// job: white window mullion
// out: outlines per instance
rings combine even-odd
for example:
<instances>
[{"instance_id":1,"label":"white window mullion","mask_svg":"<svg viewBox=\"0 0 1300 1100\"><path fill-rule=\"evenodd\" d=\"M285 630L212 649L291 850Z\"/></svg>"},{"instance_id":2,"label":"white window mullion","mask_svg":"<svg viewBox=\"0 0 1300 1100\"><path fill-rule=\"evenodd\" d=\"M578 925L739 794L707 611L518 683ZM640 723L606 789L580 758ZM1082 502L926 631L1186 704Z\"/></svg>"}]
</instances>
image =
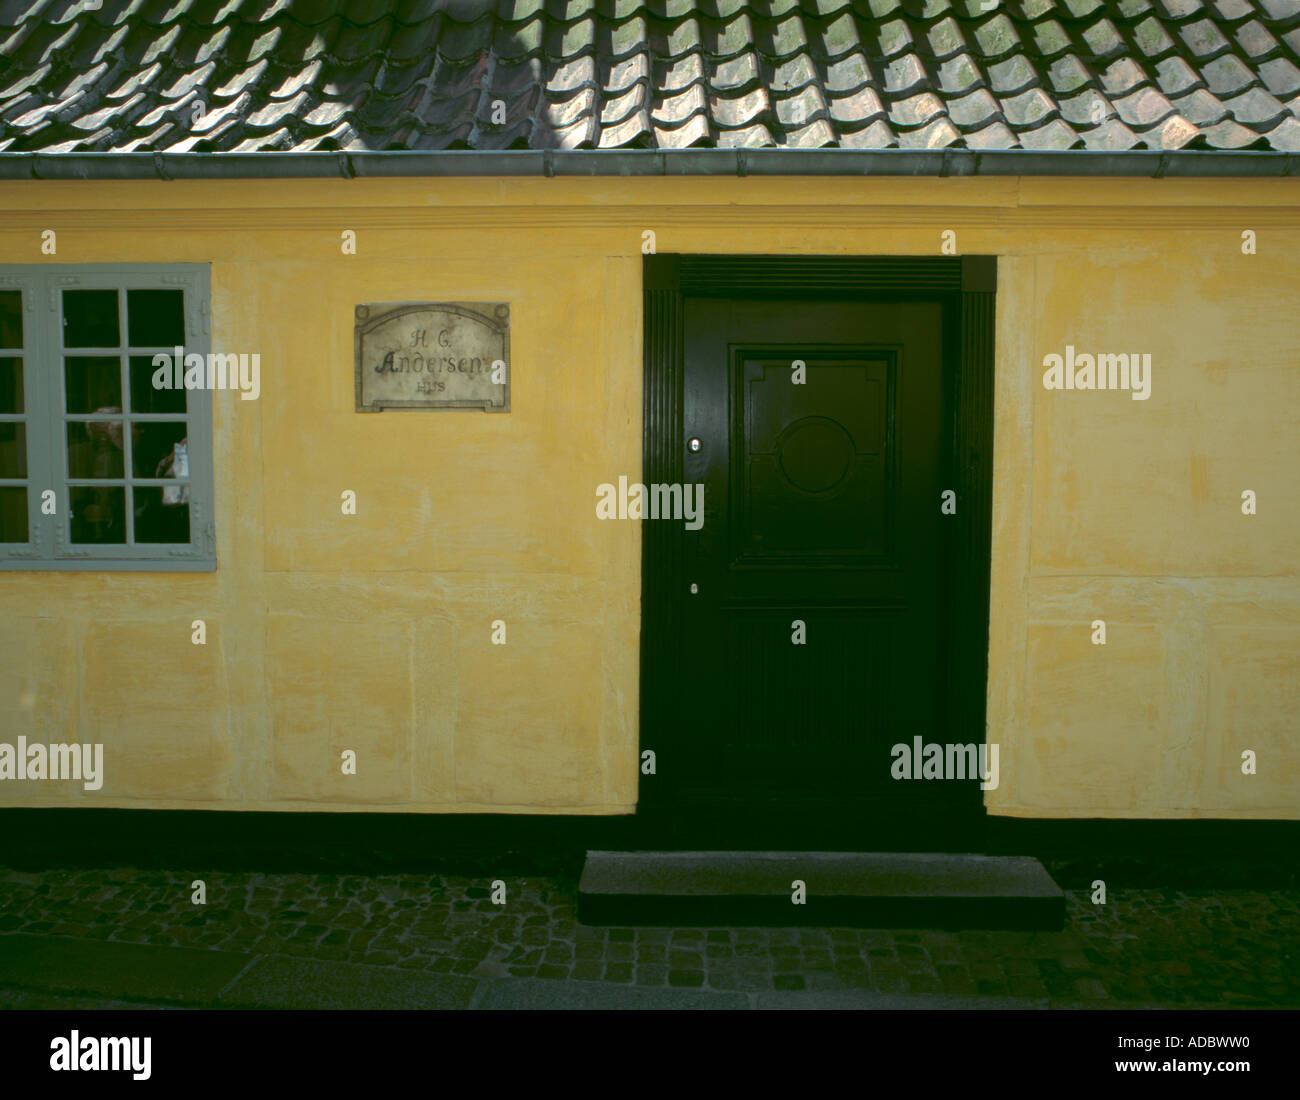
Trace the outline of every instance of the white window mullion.
<instances>
[{"instance_id":1,"label":"white window mullion","mask_svg":"<svg viewBox=\"0 0 1300 1100\"><path fill-rule=\"evenodd\" d=\"M26 380L29 386L32 414L29 422L35 438L29 442L29 458L33 465L35 492L34 514L40 543L40 557L48 559L54 556L56 525L70 507L70 497L59 475L55 459L57 455L51 429L53 404L52 390L56 386L59 367L55 360L58 352L50 346L50 327L57 318L57 309L51 305L50 279L48 275L37 275L31 280L32 310L26 315L31 321L32 333ZM42 496L48 490L53 490L55 515L46 515L42 509Z\"/></svg>"},{"instance_id":2,"label":"white window mullion","mask_svg":"<svg viewBox=\"0 0 1300 1100\"><path fill-rule=\"evenodd\" d=\"M27 300L24 305L24 335L25 353L24 372L25 400L28 411L28 453L30 481L33 499L28 504L34 527L33 546L41 559L52 557L54 547L54 526L57 516L46 515L42 510L42 495L48 490L54 490L54 504L57 514L69 507L66 492L59 484L52 471L49 433L49 360L46 330L49 322L49 306L46 276L37 274L27 280Z\"/></svg>"}]
</instances>

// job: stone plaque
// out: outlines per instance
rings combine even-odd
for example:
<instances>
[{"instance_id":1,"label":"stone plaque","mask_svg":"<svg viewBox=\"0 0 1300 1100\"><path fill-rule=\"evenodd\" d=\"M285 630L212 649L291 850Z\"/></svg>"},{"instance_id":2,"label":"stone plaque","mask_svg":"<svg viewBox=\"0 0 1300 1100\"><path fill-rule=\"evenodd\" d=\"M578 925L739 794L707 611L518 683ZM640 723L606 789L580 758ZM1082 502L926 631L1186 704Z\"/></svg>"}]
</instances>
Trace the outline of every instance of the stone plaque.
<instances>
[{"instance_id":1,"label":"stone plaque","mask_svg":"<svg viewBox=\"0 0 1300 1100\"><path fill-rule=\"evenodd\" d=\"M507 303L446 302L440 303L372 303L355 306L356 411L381 411L386 408L477 408L486 411L510 411L509 308Z\"/></svg>"}]
</instances>

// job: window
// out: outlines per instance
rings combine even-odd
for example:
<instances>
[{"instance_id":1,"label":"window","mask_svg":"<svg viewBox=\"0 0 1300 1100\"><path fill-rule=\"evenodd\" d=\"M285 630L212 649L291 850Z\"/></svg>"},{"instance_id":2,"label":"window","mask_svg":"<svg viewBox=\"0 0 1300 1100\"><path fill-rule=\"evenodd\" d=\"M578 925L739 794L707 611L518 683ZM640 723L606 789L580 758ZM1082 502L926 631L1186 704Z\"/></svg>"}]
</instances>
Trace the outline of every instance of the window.
<instances>
[{"instance_id":1,"label":"window","mask_svg":"<svg viewBox=\"0 0 1300 1100\"><path fill-rule=\"evenodd\" d=\"M211 391L154 387L155 356L209 352L207 265L0 265L0 569L212 570L216 565L213 521Z\"/></svg>"}]
</instances>

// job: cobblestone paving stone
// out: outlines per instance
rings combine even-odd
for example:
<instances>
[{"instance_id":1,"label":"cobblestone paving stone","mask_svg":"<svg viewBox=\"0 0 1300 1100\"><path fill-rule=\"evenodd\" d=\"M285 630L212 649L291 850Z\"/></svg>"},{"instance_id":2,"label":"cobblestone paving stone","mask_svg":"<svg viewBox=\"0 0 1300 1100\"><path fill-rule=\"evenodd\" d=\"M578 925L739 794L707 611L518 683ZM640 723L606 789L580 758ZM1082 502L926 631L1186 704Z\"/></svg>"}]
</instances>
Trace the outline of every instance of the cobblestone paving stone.
<instances>
[{"instance_id":1,"label":"cobblestone paving stone","mask_svg":"<svg viewBox=\"0 0 1300 1100\"><path fill-rule=\"evenodd\" d=\"M1101 1005L1151 1004L1300 1005L1300 890L1113 891L1107 905L1092 905L1086 890L1067 891L1067 927L1055 933L854 929L587 927L576 922L576 884L557 878L508 879L508 905L493 905L486 880L439 876L224 873L206 875L207 905L190 904L192 874L128 868L33 872L0 868L0 932L195 947L349 962L489 978L522 977L609 982L649 987L738 991L807 990L1053 999Z\"/></svg>"}]
</instances>

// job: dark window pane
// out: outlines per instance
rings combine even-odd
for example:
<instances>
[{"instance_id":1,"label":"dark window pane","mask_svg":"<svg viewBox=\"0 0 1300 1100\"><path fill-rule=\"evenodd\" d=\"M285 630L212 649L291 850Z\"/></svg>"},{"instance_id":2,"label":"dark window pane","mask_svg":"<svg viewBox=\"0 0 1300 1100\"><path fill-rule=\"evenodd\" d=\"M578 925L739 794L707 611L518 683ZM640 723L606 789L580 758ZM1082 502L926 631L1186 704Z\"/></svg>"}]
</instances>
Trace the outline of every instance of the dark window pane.
<instances>
[{"instance_id":1,"label":"dark window pane","mask_svg":"<svg viewBox=\"0 0 1300 1100\"><path fill-rule=\"evenodd\" d=\"M121 487L96 487L74 486L70 488L71 502L71 542L78 543L124 544L126 540L125 507L125 489Z\"/></svg>"},{"instance_id":2,"label":"dark window pane","mask_svg":"<svg viewBox=\"0 0 1300 1100\"><path fill-rule=\"evenodd\" d=\"M138 347L170 347L184 344L183 291L170 290L128 290L127 295L129 344Z\"/></svg>"},{"instance_id":3,"label":"dark window pane","mask_svg":"<svg viewBox=\"0 0 1300 1100\"><path fill-rule=\"evenodd\" d=\"M155 389L153 383L154 376L160 368L154 367L151 356L132 356L129 361L131 401L131 407L134 412L153 413L186 412L186 392L184 388L174 389ZM173 368L169 366L166 375L175 383Z\"/></svg>"},{"instance_id":4,"label":"dark window pane","mask_svg":"<svg viewBox=\"0 0 1300 1100\"><path fill-rule=\"evenodd\" d=\"M83 357L65 358L65 377L67 413L90 413L110 410L121 413L121 375L120 360L115 357Z\"/></svg>"},{"instance_id":5,"label":"dark window pane","mask_svg":"<svg viewBox=\"0 0 1300 1100\"><path fill-rule=\"evenodd\" d=\"M147 478L177 477L185 478L189 477L187 447L187 426L185 421L171 422L132 422L133 471L134 477Z\"/></svg>"},{"instance_id":6,"label":"dark window pane","mask_svg":"<svg viewBox=\"0 0 1300 1100\"><path fill-rule=\"evenodd\" d=\"M69 476L74 479L109 478L120 478L124 476L124 459L122 445L122 423L120 419L115 421L71 422L67 424Z\"/></svg>"},{"instance_id":7,"label":"dark window pane","mask_svg":"<svg viewBox=\"0 0 1300 1100\"><path fill-rule=\"evenodd\" d=\"M0 478L25 478L27 474L27 465L25 424L21 422L0 422Z\"/></svg>"},{"instance_id":8,"label":"dark window pane","mask_svg":"<svg viewBox=\"0 0 1300 1100\"><path fill-rule=\"evenodd\" d=\"M0 291L0 348L23 348L22 297L21 291Z\"/></svg>"},{"instance_id":9,"label":"dark window pane","mask_svg":"<svg viewBox=\"0 0 1300 1100\"><path fill-rule=\"evenodd\" d=\"M111 290L65 290L63 294L64 347L114 347L119 345L118 291Z\"/></svg>"},{"instance_id":10,"label":"dark window pane","mask_svg":"<svg viewBox=\"0 0 1300 1100\"><path fill-rule=\"evenodd\" d=\"M16 358L0 358L0 413L20 413L25 411L23 380L23 360Z\"/></svg>"},{"instance_id":11,"label":"dark window pane","mask_svg":"<svg viewBox=\"0 0 1300 1100\"><path fill-rule=\"evenodd\" d=\"M135 486L133 490L135 505L135 542L140 543L188 543L190 539L190 521L187 485L161 487Z\"/></svg>"},{"instance_id":12,"label":"dark window pane","mask_svg":"<svg viewBox=\"0 0 1300 1100\"><path fill-rule=\"evenodd\" d=\"M0 543L28 543L27 489L22 487L0 487Z\"/></svg>"}]
</instances>

